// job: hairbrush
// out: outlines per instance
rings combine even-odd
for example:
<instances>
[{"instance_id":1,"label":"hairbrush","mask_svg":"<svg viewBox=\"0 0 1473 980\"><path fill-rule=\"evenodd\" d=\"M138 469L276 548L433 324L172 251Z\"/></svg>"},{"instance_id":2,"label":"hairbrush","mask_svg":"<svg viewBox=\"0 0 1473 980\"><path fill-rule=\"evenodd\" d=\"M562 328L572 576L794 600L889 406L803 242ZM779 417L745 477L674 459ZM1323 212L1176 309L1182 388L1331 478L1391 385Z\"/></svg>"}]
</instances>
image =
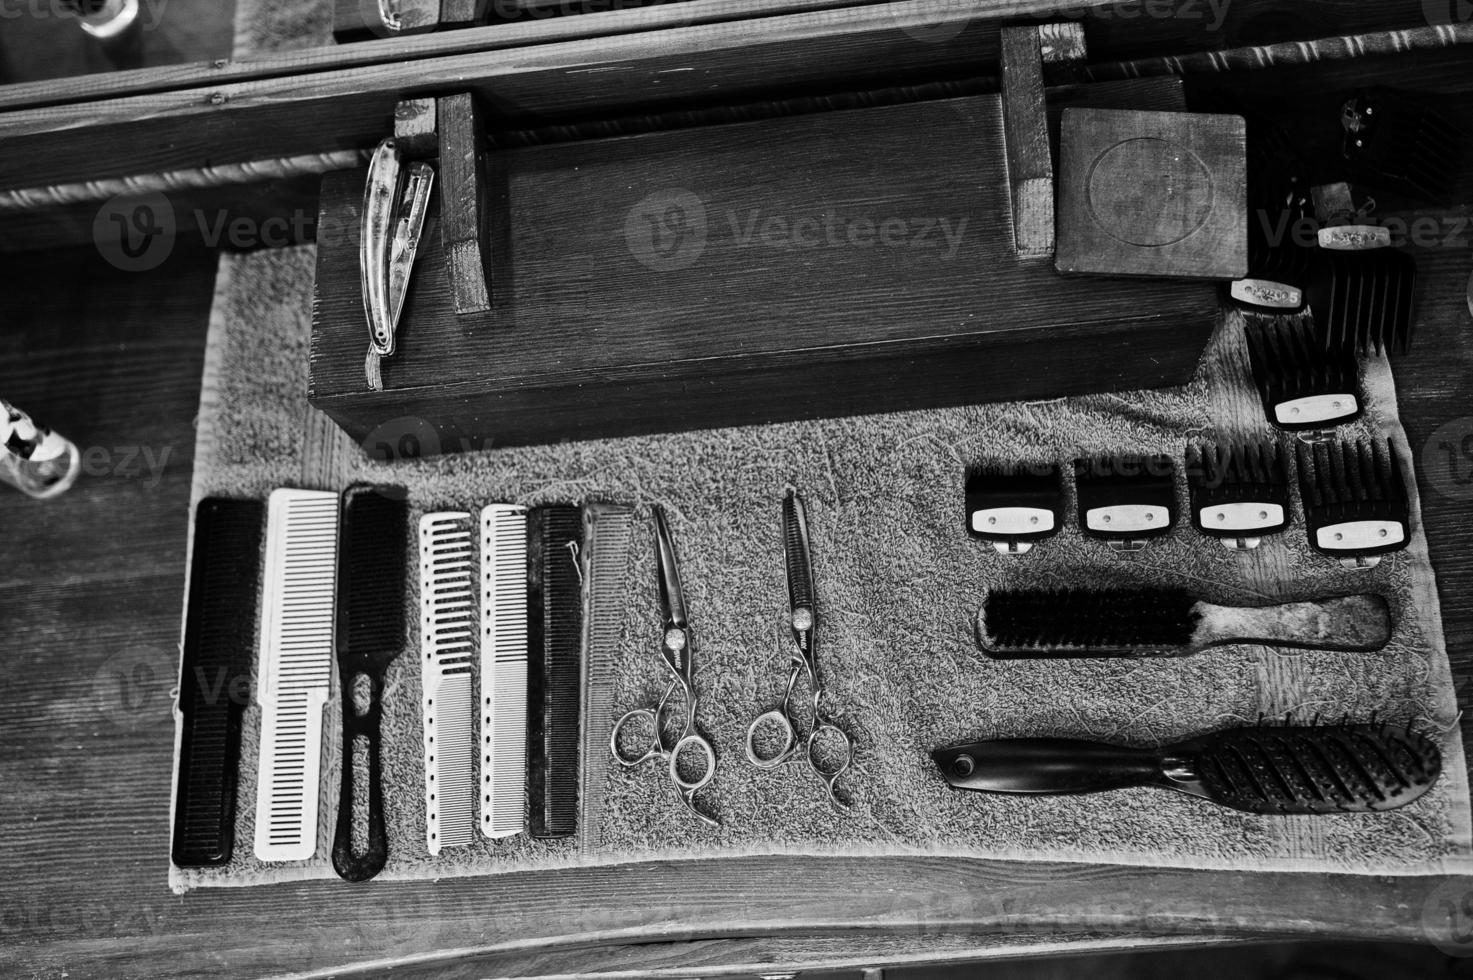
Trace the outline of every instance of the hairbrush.
<instances>
[{"instance_id":1,"label":"hairbrush","mask_svg":"<svg viewBox=\"0 0 1473 980\"><path fill-rule=\"evenodd\" d=\"M1077 488L1079 525L1084 534L1104 540L1117 551L1130 552L1140 550L1147 539L1166 535L1176 521L1176 489L1174 461L1167 455L1118 455L1077 459L1074 464Z\"/></svg>"},{"instance_id":2,"label":"hairbrush","mask_svg":"<svg viewBox=\"0 0 1473 980\"><path fill-rule=\"evenodd\" d=\"M1384 443L1337 441L1298 447L1299 484L1309 543L1318 552L1336 558L1349 567L1373 567L1382 555L1406 548L1410 535L1410 505L1401 462L1394 444L1389 439Z\"/></svg>"},{"instance_id":3,"label":"hairbrush","mask_svg":"<svg viewBox=\"0 0 1473 980\"><path fill-rule=\"evenodd\" d=\"M1167 788L1248 813L1276 815L1381 812L1410 804L1427 792L1441 774L1441 754L1433 741L1409 728L1377 724L1335 724L1331 725L1260 725L1227 729L1156 748L1139 748L1081 739L1059 738L1018 738L976 742L935 750L931 756L948 784L958 789L1011 794L1078 794L1145 786Z\"/></svg>"},{"instance_id":4,"label":"hairbrush","mask_svg":"<svg viewBox=\"0 0 1473 980\"><path fill-rule=\"evenodd\" d=\"M1306 233L1315 226L1308 170L1280 127L1260 117L1248 119L1248 275L1229 284L1229 297L1247 311L1274 314L1295 313L1302 308L1313 244Z\"/></svg>"},{"instance_id":5,"label":"hairbrush","mask_svg":"<svg viewBox=\"0 0 1473 980\"><path fill-rule=\"evenodd\" d=\"M1343 133L1343 153L1352 181L1437 203L1447 203L1459 176L1464 148L1464 135L1448 116L1430 107L1415 95L1382 86L1357 90L1342 106L1340 120Z\"/></svg>"},{"instance_id":6,"label":"hairbrush","mask_svg":"<svg viewBox=\"0 0 1473 980\"><path fill-rule=\"evenodd\" d=\"M1244 328L1253 376L1268 418L1276 427L1310 438L1359 417L1362 405L1357 358L1352 351L1328 347L1313 323L1303 318L1246 323Z\"/></svg>"},{"instance_id":7,"label":"hairbrush","mask_svg":"<svg viewBox=\"0 0 1473 980\"><path fill-rule=\"evenodd\" d=\"M988 594L977 617L977 639L984 654L995 659L1035 659L1182 656L1225 644L1254 644L1281 648L1372 652L1384 646L1390 637L1391 621L1387 600L1377 594L1361 594L1251 607L1224 606L1198 600L1182 589L1123 588L1102 590L994 590Z\"/></svg>"},{"instance_id":8,"label":"hairbrush","mask_svg":"<svg viewBox=\"0 0 1473 980\"><path fill-rule=\"evenodd\" d=\"M968 534L990 542L1000 554L1024 554L1036 543L1057 533L1061 524L1064 501L1060 469L1055 463L1043 466L1002 469L975 468L967 472L965 490Z\"/></svg>"},{"instance_id":9,"label":"hairbrush","mask_svg":"<svg viewBox=\"0 0 1473 980\"><path fill-rule=\"evenodd\" d=\"M1188 448L1188 483L1191 501L1191 522L1202 534L1218 539L1230 550L1247 550L1257 547L1264 536L1282 532L1287 526L1291 509L1288 474L1282 450L1273 442L1252 442L1232 445L1201 445Z\"/></svg>"}]
</instances>

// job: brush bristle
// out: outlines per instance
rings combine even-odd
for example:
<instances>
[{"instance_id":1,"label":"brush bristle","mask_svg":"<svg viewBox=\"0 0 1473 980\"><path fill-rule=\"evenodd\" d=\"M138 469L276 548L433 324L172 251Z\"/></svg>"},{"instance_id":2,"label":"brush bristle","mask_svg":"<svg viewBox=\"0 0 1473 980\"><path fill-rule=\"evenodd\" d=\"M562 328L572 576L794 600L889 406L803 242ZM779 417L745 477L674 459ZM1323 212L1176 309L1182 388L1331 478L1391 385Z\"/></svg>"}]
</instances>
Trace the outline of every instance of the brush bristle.
<instances>
[{"instance_id":1,"label":"brush bristle","mask_svg":"<svg viewBox=\"0 0 1473 980\"><path fill-rule=\"evenodd\" d=\"M1182 589L1115 589L1099 591L1075 590L995 590L987 595L981 615L981 636L985 651L994 656L1023 655L1046 655L1056 652L1180 649L1191 642L1198 618L1194 599Z\"/></svg>"},{"instance_id":2,"label":"brush bristle","mask_svg":"<svg viewBox=\"0 0 1473 980\"><path fill-rule=\"evenodd\" d=\"M340 530L342 536L338 583L340 594L337 654L340 664L358 669L384 665L398 655L404 644L406 574L407 570L408 510L403 492L389 487L358 485L345 490Z\"/></svg>"},{"instance_id":3,"label":"brush bristle","mask_svg":"<svg viewBox=\"0 0 1473 980\"><path fill-rule=\"evenodd\" d=\"M1300 488L1307 526L1314 528L1354 521L1378 520L1397 521L1406 524L1409 520L1409 503L1400 460L1390 439L1383 443L1338 441L1297 446Z\"/></svg>"},{"instance_id":4,"label":"brush bristle","mask_svg":"<svg viewBox=\"0 0 1473 980\"><path fill-rule=\"evenodd\" d=\"M1353 352L1338 347L1330 348L1321 334L1307 318L1246 323L1245 331L1253 377L1269 419L1286 429L1323 427L1323 423L1311 421L1301 426L1278 419L1276 407L1290 401L1319 395L1342 394L1358 395L1360 387L1358 365ZM1358 411L1336 421L1340 422L1353 420Z\"/></svg>"},{"instance_id":5,"label":"brush bristle","mask_svg":"<svg viewBox=\"0 0 1473 980\"><path fill-rule=\"evenodd\" d=\"M1253 813L1282 814L1312 814L1384 811L1410 803L1428 790L1441 772L1441 757L1436 745L1424 736L1401 727L1345 724L1321 726L1254 726L1230 729L1200 738L1181 748L1211 799L1223 805Z\"/></svg>"}]
</instances>

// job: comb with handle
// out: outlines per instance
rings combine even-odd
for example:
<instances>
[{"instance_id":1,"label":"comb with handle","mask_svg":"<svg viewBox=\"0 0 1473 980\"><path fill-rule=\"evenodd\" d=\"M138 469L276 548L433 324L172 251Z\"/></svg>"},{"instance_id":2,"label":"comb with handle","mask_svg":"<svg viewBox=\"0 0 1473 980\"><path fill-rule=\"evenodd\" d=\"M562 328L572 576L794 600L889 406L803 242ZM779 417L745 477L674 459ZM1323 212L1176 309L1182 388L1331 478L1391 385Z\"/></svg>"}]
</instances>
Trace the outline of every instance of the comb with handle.
<instances>
[{"instance_id":1,"label":"comb with handle","mask_svg":"<svg viewBox=\"0 0 1473 980\"><path fill-rule=\"evenodd\" d=\"M500 838L522 833L525 826L527 787L528 628L527 513L523 506L497 503L481 509L482 631L480 654L481 698L481 832L489 838Z\"/></svg>"},{"instance_id":2,"label":"comb with handle","mask_svg":"<svg viewBox=\"0 0 1473 980\"><path fill-rule=\"evenodd\" d=\"M360 484L346 489L341 504L336 653L342 696L343 741L339 807L332 854L334 868L345 881L365 881L377 876L387 861L387 849L381 769L381 722L385 672L404 646L404 602L408 516L404 493L400 488ZM355 851L353 838L355 803L366 792L367 829L363 850ZM368 786L357 786L358 762L363 761ZM362 687L363 699L354 695Z\"/></svg>"},{"instance_id":3,"label":"comb with handle","mask_svg":"<svg viewBox=\"0 0 1473 980\"><path fill-rule=\"evenodd\" d=\"M178 701L181 720L181 740L177 773L172 850L173 863L180 868L221 866L233 855L237 781L244 702L241 693L249 682L255 626L255 601L265 509L259 501L207 498L200 501L196 512Z\"/></svg>"},{"instance_id":4,"label":"comb with handle","mask_svg":"<svg viewBox=\"0 0 1473 980\"><path fill-rule=\"evenodd\" d=\"M267 542L257 697L262 713L254 851L259 860L277 862L311 859L316 852L324 720L323 709L329 699L333 649L338 494L331 492L283 488L273 491L269 499Z\"/></svg>"},{"instance_id":5,"label":"comb with handle","mask_svg":"<svg viewBox=\"0 0 1473 980\"><path fill-rule=\"evenodd\" d=\"M577 506L560 505L535 508L529 515L529 558L531 565L529 650L528 787L528 830L533 837L560 837L572 835L577 829L578 805L582 623L581 554L583 516Z\"/></svg>"}]
</instances>

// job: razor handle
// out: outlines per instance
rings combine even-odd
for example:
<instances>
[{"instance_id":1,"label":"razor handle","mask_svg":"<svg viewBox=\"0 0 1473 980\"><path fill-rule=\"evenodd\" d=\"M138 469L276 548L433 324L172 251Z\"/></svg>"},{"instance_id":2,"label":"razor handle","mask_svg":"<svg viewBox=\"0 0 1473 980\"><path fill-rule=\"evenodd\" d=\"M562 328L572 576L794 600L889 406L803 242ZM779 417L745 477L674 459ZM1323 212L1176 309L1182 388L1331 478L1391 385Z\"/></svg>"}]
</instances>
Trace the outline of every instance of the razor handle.
<instances>
[{"instance_id":1,"label":"razor handle","mask_svg":"<svg viewBox=\"0 0 1473 980\"><path fill-rule=\"evenodd\" d=\"M947 782L955 788L989 792L1028 794L1080 794L1154 784L1161 779L1161 759L1156 751L1119 746L1079 739L1055 738L1021 738L977 742L938 750L932 755Z\"/></svg>"},{"instance_id":2,"label":"razor handle","mask_svg":"<svg viewBox=\"0 0 1473 980\"><path fill-rule=\"evenodd\" d=\"M381 773L381 701L383 677L374 673L366 673L370 688L370 702L361 715L356 711L354 689L358 671L342 670L341 675L342 693L343 741L339 808L332 852L333 866L340 877L347 881L360 882L374 878L386 864L387 846ZM355 775L361 752L366 754L368 809L367 841L363 854L355 853L353 846L354 802L359 792Z\"/></svg>"}]
</instances>

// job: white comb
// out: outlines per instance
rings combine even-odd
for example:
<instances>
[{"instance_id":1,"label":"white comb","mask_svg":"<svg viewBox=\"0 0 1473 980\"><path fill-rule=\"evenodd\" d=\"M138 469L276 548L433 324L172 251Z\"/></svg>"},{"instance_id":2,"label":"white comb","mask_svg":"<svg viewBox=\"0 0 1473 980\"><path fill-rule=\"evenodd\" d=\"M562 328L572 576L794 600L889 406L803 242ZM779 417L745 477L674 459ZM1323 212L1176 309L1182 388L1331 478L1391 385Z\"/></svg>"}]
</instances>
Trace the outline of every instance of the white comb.
<instances>
[{"instance_id":1,"label":"white comb","mask_svg":"<svg viewBox=\"0 0 1473 980\"><path fill-rule=\"evenodd\" d=\"M525 508L509 504L490 504L481 511L482 629L480 669L481 673L482 737L481 781L482 785L481 830L486 837L497 838L520 834L525 827L528 673L527 517Z\"/></svg>"},{"instance_id":2,"label":"white comb","mask_svg":"<svg viewBox=\"0 0 1473 980\"><path fill-rule=\"evenodd\" d=\"M426 792L426 837L429 854L438 854L442 847L470 844L475 837L475 697L472 674L476 635L476 567L470 515L461 511L427 514L420 519L421 651Z\"/></svg>"},{"instance_id":3,"label":"white comb","mask_svg":"<svg viewBox=\"0 0 1473 980\"><path fill-rule=\"evenodd\" d=\"M298 861L312 858L316 851L324 707L329 697L333 656L336 547L339 507L337 493L279 488L270 494L257 692L262 714L254 847L256 857L264 861Z\"/></svg>"}]
</instances>

